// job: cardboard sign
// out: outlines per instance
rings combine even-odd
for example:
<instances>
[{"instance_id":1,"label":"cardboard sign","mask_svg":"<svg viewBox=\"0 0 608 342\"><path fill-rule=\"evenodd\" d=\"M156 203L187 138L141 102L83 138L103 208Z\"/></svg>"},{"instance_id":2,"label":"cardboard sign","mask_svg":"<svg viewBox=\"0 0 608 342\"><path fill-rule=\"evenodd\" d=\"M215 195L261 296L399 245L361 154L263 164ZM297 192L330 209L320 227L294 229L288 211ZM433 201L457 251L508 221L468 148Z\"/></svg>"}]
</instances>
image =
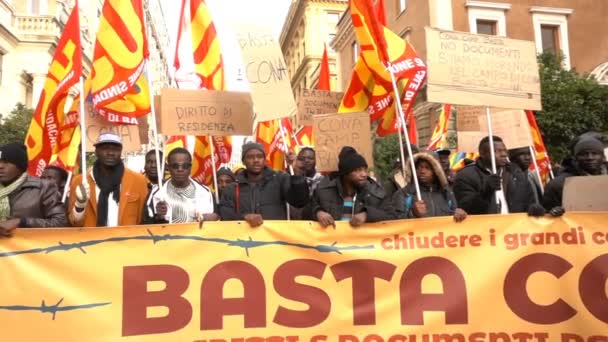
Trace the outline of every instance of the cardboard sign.
<instances>
[{"instance_id":1,"label":"cardboard sign","mask_svg":"<svg viewBox=\"0 0 608 342\"><path fill-rule=\"evenodd\" d=\"M486 114L486 107L480 106L456 106L457 132L469 132L473 131L477 132L481 130L479 122L479 117Z\"/></svg>"},{"instance_id":2,"label":"cardboard sign","mask_svg":"<svg viewBox=\"0 0 608 342\"><path fill-rule=\"evenodd\" d=\"M149 130L148 115L147 115L140 118L138 118L138 128L140 143L143 144L148 144L149 142Z\"/></svg>"},{"instance_id":3,"label":"cardboard sign","mask_svg":"<svg viewBox=\"0 0 608 342\"><path fill-rule=\"evenodd\" d=\"M101 133L108 131L112 131L121 137L123 145L123 152L141 151L141 145L138 125L132 125L112 124L96 113L91 102L85 102L85 110L87 114L85 121L86 129L86 152L93 152L95 149L94 145L97 141Z\"/></svg>"},{"instance_id":4,"label":"cardboard sign","mask_svg":"<svg viewBox=\"0 0 608 342\"><path fill-rule=\"evenodd\" d=\"M295 115L297 109L286 64L280 47L269 27L252 25L239 25L236 29L237 38L241 49L246 76L251 88L251 95L254 103L258 121L266 121Z\"/></svg>"},{"instance_id":5,"label":"cardboard sign","mask_svg":"<svg viewBox=\"0 0 608 342\"><path fill-rule=\"evenodd\" d=\"M304 126L313 124L312 116L318 114L337 113L344 93L319 90L310 90L303 90L298 100L298 113L297 120L298 124Z\"/></svg>"},{"instance_id":6,"label":"cardboard sign","mask_svg":"<svg viewBox=\"0 0 608 342\"><path fill-rule=\"evenodd\" d=\"M501 137L507 148L510 149L530 146L533 144L531 138L529 125L524 112L521 110L499 110L493 109L491 112L493 135ZM458 152L474 152L478 151L479 141L488 135L487 123L487 119L484 108L484 114L477 116L479 131L460 131L460 125L458 131ZM468 127L475 126L471 123ZM473 111L468 113L475 113Z\"/></svg>"},{"instance_id":7,"label":"cardboard sign","mask_svg":"<svg viewBox=\"0 0 608 342\"><path fill-rule=\"evenodd\" d=\"M322 172L338 170L338 155L343 146L350 146L356 149L358 153L362 155L371 169L373 164L370 121L368 112L353 113L321 114L313 116L313 133L315 138L316 152L316 165L318 170Z\"/></svg>"},{"instance_id":8,"label":"cardboard sign","mask_svg":"<svg viewBox=\"0 0 608 342\"><path fill-rule=\"evenodd\" d=\"M253 128L253 109L249 93L205 90L186 90L170 88L161 89L161 101L162 105L160 113L159 128L160 133L167 135L185 135L200 136L211 135L216 136L251 135Z\"/></svg>"},{"instance_id":9,"label":"cardboard sign","mask_svg":"<svg viewBox=\"0 0 608 342\"><path fill-rule=\"evenodd\" d=\"M440 30L426 27L427 60L429 73L427 83L428 100L431 102L467 105L477 105L507 108L541 110L540 83L535 44L534 42L510 39L501 37Z\"/></svg>"},{"instance_id":10,"label":"cardboard sign","mask_svg":"<svg viewBox=\"0 0 608 342\"><path fill-rule=\"evenodd\" d=\"M601 176L589 176L569 177L565 179L562 201L562 206L565 208L566 212L573 211L608 211L608 197L605 193L597 189L608 189L608 176L604 175Z\"/></svg>"}]
</instances>

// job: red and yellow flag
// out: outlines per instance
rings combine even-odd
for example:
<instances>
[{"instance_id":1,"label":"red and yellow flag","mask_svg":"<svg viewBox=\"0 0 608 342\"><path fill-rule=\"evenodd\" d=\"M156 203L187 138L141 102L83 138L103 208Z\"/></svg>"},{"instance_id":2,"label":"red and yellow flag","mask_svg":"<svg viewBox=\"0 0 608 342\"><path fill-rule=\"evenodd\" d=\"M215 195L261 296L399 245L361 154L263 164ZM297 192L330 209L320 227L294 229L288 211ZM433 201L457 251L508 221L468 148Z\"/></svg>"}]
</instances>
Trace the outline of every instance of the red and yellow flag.
<instances>
[{"instance_id":1,"label":"red and yellow flag","mask_svg":"<svg viewBox=\"0 0 608 342\"><path fill-rule=\"evenodd\" d=\"M149 55L143 13L142 0L106 0L104 3L95 45L94 52L92 75L92 94L94 106L97 112L108 121L118 123L137 124L137 118L150 113L150 98L147 80L144 74L145 61Z\"/></svg>"},{"instance_id":2,"label":"red and yellow flag","mask_svg":"<svg viewBox=\"0 0 608 342\"><path fill-rule=\"evenodd\" d=\"M262 122L259 123L256 131L256 141L264 146L266 157L266 161L269 167L275 170L285 170L285 165L284 158L287 153L295 147L295 143L292 137L293 130L290 122L288 118L280 119Z\"/></svg>"},{"instance_id":3,"label":"red and yellow flag","mask_svg":"<svg viewBox=\"0 0 608 342\"><path fill-rule=\"evenodd\" d=\"M441 147L444 147L444 143L447 131L451 113L451 104L444 104L443 106L436 125L431 137L427 150L433 151L434 150Z\"/></svg>"},{"instance_id":4,"label":"red and yellow flag","mask_svg":"<svg viewBox=\"0 0 608 342\"><path fill-rule=\"evenodd\" d=\"M68 97L68 90L79 82L79 79L82 75L82 49L80 39L80 28L78 12L78 4L77 0L57 46L55 54L49 68L48 74L29 128L25 140L25 144L28 150L29 162L28 173L35 176L40 176L54 154L58 153L62 137L62 129L70 123L63 111Z\"/></svg>"},{"instance_id":5,"label":"red and yellow flag","mask_svg":"<svg viewBox=\"0 0 608 342\"><path fill-rule=\"evenodd\" d=\"M419 90L426 78L426 66L409 44L380 23L371 0L350 0L350 8L356 35L361 47L361 54L355 66L351 80L340 107L339 112L354 112L366 110L370 113L372 121L380 121L376 132L381 136L397 132L398 123L394 106L393 87L390 74L387 68L388 64L396 79L404 114L408 113Z\"/></svg>"},{"instance_id":6,"label":"red and yellow flag","mask_svg":"<svg viewBox=\"0 0 608 342\"><path fill-rule=\"evenodd\" d=\"M322 58L320 65L319 77L317 85L317 89L320 90L330 91L330 74L328 57L327 50L326 46L324 44L324 50Z\"/></svg>"},{"instance_id":7,"label":"red and yellow flag","mask_svg":"<svg viewBox=\"0 0 608 342\"><path fill-rule=\"evenodd\" d=\"M213 169L217 170L221 164L230 162L232 149L232 137L221 137L215 136L211 137L213 141L215 164L212 163L210 140L207 136L197 136L195 140L195 152L193 155L193 163L191 175L194 180L211 188L213 188Z\"/></svg>"},{"instance_id":8,"label":"red and yellow flag","mask_svg":"<svg viewBox=\"0 0 608 342\"><path fill-rule=\"evenodd\" d=\"M313 131L312 126L307 125L300 128L300 129L296 134L296 138L300 146L305 147L303 146L307 146L309 147L314 146L314 142Z\"/></svg>"},{"instance_id":9,"label":"red and yellow flag","mask_svg":"<svg viewBox=\"0 0 608 342\"><path fill-rule=\"evenodd\" d=\"M204 0L182 0L181 11L181 24L179 25L174 64L178 74L184 60L193 64L194 73L198 79L199 86L207 89L220 90L225 88L223 64L219 39L208 8ZM186 40L189 32L191 40L190 44L181 44L182 40Z\"/></svg>"},{"instance_id":10,"label":"red and yellow flag","mask_svg":"<svg viewBox=\"0 0 608 342\"><path fill-rule=\"evenodd\" d=\"M546 148L539 128L536 121L533 111L529 110L525 110L528 122L530 126L531 135L533 140L536 160L538 165L539 170L538 171L541 177L542 181L546 184L550 179L550 164L551 162ZM531 171L535 169L533 162L530 167Z\"/></svg>"},{"instance_id":11,"label":"red and yellow flag","mask_svg":"<svg viewBox=\"0 0 608 342\"><path fill-rule=\"evenodd\" d=\"M165 144L165 156L168 156L168 153L172 150L179 147L180 148L187 148L187 143L186 136L178 135L180 136L169 136Z\"/></svg>"}]
</instances>

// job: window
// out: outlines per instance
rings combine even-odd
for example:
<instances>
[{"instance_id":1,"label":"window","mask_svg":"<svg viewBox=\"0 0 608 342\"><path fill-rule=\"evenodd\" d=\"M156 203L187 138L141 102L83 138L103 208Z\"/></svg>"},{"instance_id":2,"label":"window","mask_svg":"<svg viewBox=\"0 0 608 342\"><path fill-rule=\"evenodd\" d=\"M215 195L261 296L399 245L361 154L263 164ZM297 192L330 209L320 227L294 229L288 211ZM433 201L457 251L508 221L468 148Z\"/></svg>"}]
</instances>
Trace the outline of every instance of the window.
<instances>
[{"instance_id":1,"label":"window","mask_svg":"<svg viewBox=\"0 0 608 342\"><path fill-rule=\"evenodd\" d=\"M571 63L569 50L568 29L568 16L573 13L573 9L540 7L533 6L530 10L532 16L537 53L548 51L563 55L563 65L565 69L570 69Z\"/></svg>"},{"instance_id":2,"label":"window","mask_svg":"<svg viewBox=\"0 0 608 342\"><path fill-rule=\"evenodd\" d=\"M559 45L559 26L549 25L540 25L541 34L541 38L542 48L543 52L550 52L554 54L561 53L561 49Z\"/></svg>"},{"instance_id":3,"label":"window","mask_svg":"<svg viewBox=\"0 0 608 342\"><path fill-rule=\"evenodd\" d=\"M479 34L492 35L496 35L496 29L497 23L496 21L486 20L476 19L477 33Z\"/></svg>"},{"instance_id":4,"label":"window","mask_svg":"<svg viewBox=\"0 0 608 342\"><path fill-rule=\"evenodd\" d=\"M328 35L328 42L330 43L335 39L336 35L337 34L332 33Z\"/></svg>"},{"instance_id":5,"label":"window","mask_svg":"<svg viewBox=\"0 0 608 342\"><path fill-rule=\"evenodd\" d=\"M407 7L407 0L399 0L399 4L398 13L401 13L405 11Z\"/></svg>"},{"instance_id":6,"label":"window","mask_svg":"<svg viewBox=\"0 0 608 342\"><path fill-rule=\"evenodd\" d=\"M503 36L507 36L506 27L506 16L505 12L511 8L510 4L479 1L467 0L465 5L468 10L468 19L470 32L473 33Z\"/></svg>"},{"instance_id":7,"label":"window","mask_svg":"<svg viewBox=\"0 0 608 342\"><path fill-rule=\"evenodd\" d=\"M47 10L47 1L49 0L29 0L28 9L30 14L38 15L42 14L46 14Z\"/></svg>"},{"instance_id":8,"label":"window","mask_svg":"<svg viewBox=\"0 0 608 342\"><path fill-rule=\"evenodd\" d=\"M329 24L333 24L334 25L338 23L340 18L340 14L338 13L332 12L328 12L327 15L327 20Z\"/></svg>"},{"instance_id":9,"label":"window","mask_svg":"<svg viewBox=\"0 0 608 342\"><path fill-rule=\"evenodd\" d=\"M353 64L357 62L359 55L359 47L357 42L356 41L352 43L353 57Z\"/></svg>"}]
</instances>

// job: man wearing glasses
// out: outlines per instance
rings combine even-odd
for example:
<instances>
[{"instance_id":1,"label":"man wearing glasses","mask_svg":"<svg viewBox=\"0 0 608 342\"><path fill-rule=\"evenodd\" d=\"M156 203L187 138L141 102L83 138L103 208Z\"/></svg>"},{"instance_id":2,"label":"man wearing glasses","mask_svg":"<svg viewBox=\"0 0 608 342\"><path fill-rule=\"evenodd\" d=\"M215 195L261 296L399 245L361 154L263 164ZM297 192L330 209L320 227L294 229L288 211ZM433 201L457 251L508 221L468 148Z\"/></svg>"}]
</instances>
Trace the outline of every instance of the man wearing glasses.
<instances>
[{"instance_id":1,"label":"man wearing glasses","mask_svg":"<svg viewBox=\"0 0 608 342\"><path fill-rule=\"evenodd\" d=\"M146 177L125 167L121 158L122 148L121 138L113 132L105 132L100 135L95 147L96 160L92 169L86 173L86 180L80 175L76 176L72 183L70 191L70 199L68 209L68 220L74 226L96 227L135 225L140 223L142 219L144 204L148 191Z\"/></svg>"},{"instance_id":2,"label":"man wearing glasses","mask_svg":"<svg viewBox=\"0 0 608 342\"><path fill-rule=\"evenodd\" d=\"M214 211L213 195L209 188L196 182L190 177L192 165L192 157L188 150L181 148L175 148L168 154L168 168L171 177L154 196L153 202L156 209L155 219L155 223L178 223L208 221L218 220L219 216Z\"/></svg>"}]
</instances>

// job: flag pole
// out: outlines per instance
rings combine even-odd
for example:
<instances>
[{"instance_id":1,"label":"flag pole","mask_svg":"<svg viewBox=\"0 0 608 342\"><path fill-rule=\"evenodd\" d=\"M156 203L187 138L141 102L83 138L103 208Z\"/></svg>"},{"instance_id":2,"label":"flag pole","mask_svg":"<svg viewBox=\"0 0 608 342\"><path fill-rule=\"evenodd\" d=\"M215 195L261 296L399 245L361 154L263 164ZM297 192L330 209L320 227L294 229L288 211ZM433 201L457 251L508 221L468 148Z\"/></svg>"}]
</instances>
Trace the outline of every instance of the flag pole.
<instances>
[{"instance_id":1,"label":"flag pole","mask_svg":"<svg viewBox=\"0 0 608 342\"><path fill-rule=\"evenodd\" d=\"M86 171L87 167L86 160L86 140L87 134L86 136L85 112L85 108L84 103L86 95L84 92L84 78L81 76L79 80L79 90L80 94L79 99L80 124L81 138L81 146L80 150L81 154L81 166L83 181L86 181L86 176L87 178Z\"/></svg>"},{"instance_id":2,"label":"flag pole","mask_svg":"<svg viewBox=\"0 0 608 342\"><path fill-rule=\"evenodd\" d=\"M404 150L402 140L400 135L402 129L405 138L407 150L412 171L412 176L414 183L418 202L422 200L419 183L417 177L414 159L408 134L403 111L401 103L398 89L394 74L393 74L390 61L387 68L391 77L391 81L393 86L393 90L394 97L398 112L399 128L399 132L400 148L402 168L403 174L405 178L406 174L406 167L404 157Z\"/></svg>"},{"instance_id":3,"label":"flag pole","mask_svg":"<svg viewBox=\"0 0 608 342\"><path fill-rule=\"evenodd\" d=\"M214 188L214 192L216 204L219 204L219 191L218 186L217 173L215 161L215 153L213 137L209 135L207 135L210 147L210 151L212 164L212 171Z\"/></svg>"},{"instance_id":4,"label":"flag pole","mask_svg":"<svg viewBox=\"0 0 608 342\"><path fill-rule=\"evenodd\" d=\"M538 179L541 190L541 194L544 194L544 188L537 161L535 149L531 146L529 146L529 149L531 154L534 167L535 167L537 179Z\"/></svg>"},{"instance_id":5,"label":"flag pole","mask_svg":"<svg viewBox=\"0 0 608 342\"><path fill-rule=\"evenodd\" d=\"M146 71L145 76L147 80L149 93L152 124L156 160L157 160L156 166L158 177L158 185L159 191L162 187L162 183L163 175L161 172L161 164L162 162L160 156L160 147L156 115L154 100L154 96L153 91L149 66L149 60L146 58L144 62Z\"/></svg>"},{"instance_id":6,"label":"flag pole","mask_svg":"<svg viewBox=\"0 0 608 342\"><path fill-rule=\"evenodd\" d=\"M66 180L66 184L64 187L62 197L62 203L66 203L67 196L70 185L72 179L73 173L71 170L69 173L68 171L68 176Z\"/></svg>"},{"instance_id":7,"label":"flag pole","mask_svg":"<svg viewBox=\"0 0 608 342\"><path fill-rule=\"evenodd\" d=\"M490 107L486 105L486 113L488 133L491 157L491 162L492 172L493 174L497 174L497 168L496 164L495 153L493 133L492 127ZM495 193L495 196L496 204L500 204L500 202L499 198ZM498 191L502 191L502 184L501 186L501 190Z\"/></svg>"}]
</instances>

